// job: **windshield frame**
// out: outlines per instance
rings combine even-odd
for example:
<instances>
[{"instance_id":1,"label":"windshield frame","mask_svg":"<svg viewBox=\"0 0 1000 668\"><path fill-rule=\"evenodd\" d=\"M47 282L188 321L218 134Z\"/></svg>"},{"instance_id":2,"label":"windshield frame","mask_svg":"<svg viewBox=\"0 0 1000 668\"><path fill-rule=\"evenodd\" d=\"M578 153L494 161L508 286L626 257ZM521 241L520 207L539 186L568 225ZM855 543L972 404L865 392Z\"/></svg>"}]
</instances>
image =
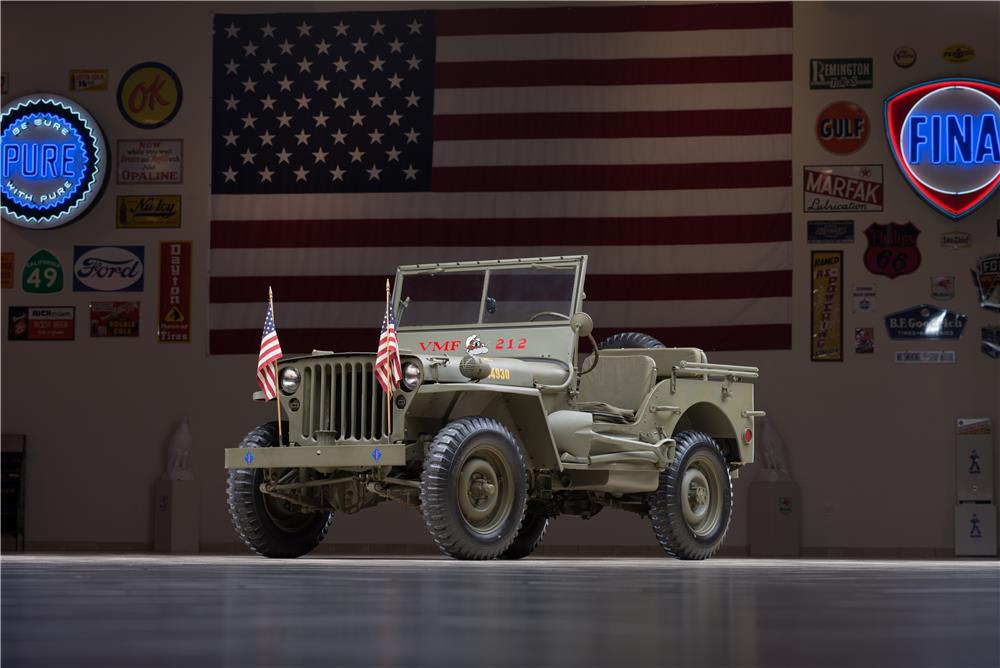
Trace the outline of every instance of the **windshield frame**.
<instances>
[{"instance_id":1,"label":"windshield frame","mask_svg":"<svg viewBox=\"0 0 1000 668\"><path fill-rule=\"evenodd\" d=\"M585 278L587 256L564 256L432 264L401 266L397 269L392 298L394 311L398 317L397 330L402 331L426 331L475 328L488 329L518 327L536 327L569 326L571 317L581 310L584 294L582 289ZM549 320L509 322L488 322L484 320L491 270L502 270L533 267L552 269L572 269L574 273L572 293L570 300L570 311L566 320ZM406 277L425 274L456 273L462 272L484 272L483 290L479 302L477 322L409 326L405 324L405 308L400 311L400 302Z\"/></svg>"}]
</instances>

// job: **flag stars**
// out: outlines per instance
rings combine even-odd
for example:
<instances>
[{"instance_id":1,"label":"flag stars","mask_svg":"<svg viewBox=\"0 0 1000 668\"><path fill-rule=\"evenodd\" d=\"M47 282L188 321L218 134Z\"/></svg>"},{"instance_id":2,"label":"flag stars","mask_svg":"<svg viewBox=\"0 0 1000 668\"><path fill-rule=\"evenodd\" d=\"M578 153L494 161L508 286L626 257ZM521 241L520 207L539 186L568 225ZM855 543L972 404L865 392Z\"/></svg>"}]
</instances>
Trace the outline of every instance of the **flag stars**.
<instances>
[{"instance_id":1,"label":"flag stars","mask_svg":"<svg viewBox=\"0 0 1000 668\"><path fill-rule=\"evenodd\" d=\"M377 71L381 71L385 61L376 55L374 59L369 61L371 65L373 72L377 70Z\"/></svg>"},{"instance_id":2,"label":"flag stars","mask_svg":"<svg viewBox=\"0 0 1000 668\"><path fill-rule=\"evenodd\" d=\"M347 32L349 28L349 25L344 23L342 19L337 25L333 27L336 32L336 36L347 36Z\"/></svg>"},{"instance_id":3,"label":"flag stars","mask_svg":"<svg viewBox=\"0 0 1000 668\"><path fill-rule=\"evenodd\" d=\"M296 182L302 181L306 181L309 172L303 166L299 166L301 167L293 172L296 176Z\"/></svg>"},{"instance_id":4,"label":"flag stars","mask_svg":"<svg viewBox=\"0 0 1000 668\"><path fill-rule=\"evenodd\" d=\"M261 99L261 105L264 110L269 110L273 111L273 107L276 101L273 97L272 99L269 94Z\"/></svg>"},{"instance_id":5,"label":"flag stars","mask_svg":"<svg viewBox=\"0 0 1000 668\"><path fill-rule=\"evenodd\" d=\"M421 34L421 29L423 25L415 19L409 24L406 25L410 30L410 34Z\"/></svg>"},{"instance_id":6,"label":"flag stars","mask_svg":"<svg viewBox=\"0 0 1000 668\"><path fill-rule=\"evenodd\" d=\"M279 44L279 48L281 51L281 55L290 55L294 45L286 39L282 42L284 43Z\"/></svg>"},{"instance_id":7,"label":"flag stars","mask_svg":"<svg viewBox=\"0 0 1000 668\"><path fill-rule=\"evenodd\" d=\"M357 162L361 162L361 161L365 153L357 147L354 150L349 152L349 155L351 155L351 163Z\"/></svg>"},{"instance_id":8,"label":"flag stars","mask_svg":"<svg viewBox=\"0 0 1000 668\"><path fill-rule=\"evenodd\" d=\"M381 108L384 97L380 95L376 92L374 95L369 97L370 102L373 108L377 106Z\"/></svg>"},{"instance_id":9,"label":"flag stars","mask_svg":"<svg viewBox=\"0 0 1000 668\"><path fill-rule=\"evenodd\" d=\"M238 138L238 135L231 130L228 134L224 135L223 136L226 141L225 145L228 146L232 145L235 146Z\"/></svg>"},{"instance_id":10,"label":"flag stars","mask_svg":"<svg viewBox=\"0 0 1000 668\"><path fill-rule=\"evenodd\" d=\"M300 73L305 72L309 72L313 62L308 60L307 58L303 57L301 61L298 62L299 70Z\"/></svg>"},{"instance_id":11,"label":"flag stars","mask_svg":"<svg viewBox=\"0 0 1000 668\"><path fill-rule=\"evenodd\" d=\"M371 26L373 34L380 34L384 35L385 24L382 24L377 17L375 24Z\"/></svg>"},{"instance_id":12,"label":"flag stars","mask_svg":"<svg viewBox=\"0 0 1000 668\"><path fill-rule=\"evenodd\" d=\"M299 26L297 28L300 37L305 36L311 36L310 33L312 26L303 21L303 23Z\"/></svg>"},{"instance_id":13,"label":"flag stars","mask_svg":"<svg viewBox=\"0 0 1000 668\"><path fill-rule=\"evenodd\" d=\"M334 104L334 109L339 108L346 108L345 104L348 99L338 92L337 96L331 99Z\"/></svg>"},{"instance_id":14,"label":"flag stars","mask_svg":"<svg viewBox=\"0 0 1000 668\"><path fill-rule=\"evenodd\" d=\"M390 82L390 88L400 88L403 80L404 79L397 74L395 74L387 80Z\"/></svg>"},{"instance_id":15,"label":"flag stars","mask_svg":"<svg viewBox=\"0 0 1000 668\"><path fill-rule=\"evenodd\" d=\"M359 76L361 75L356 75L356 77L350 81L353 85L353 90L363 89L366 79Z\"/></svg>"},{"instance_id":16,"label":"flag stars","mask_svg":"<svg viewBox=\"0 0 1000 668\"><path fill-rule=\"evenodd\" d=\"M258 172L260 176L261 183L265 182L272 182L272 177L275 172L266 167Z\"/></svg>"},{"instance_id":17,"label":"flag stars","mask_svg":"<svg viewBox=\"0 0 1000 668\"><path fill-rule=\"evenodd\" d=\"M246 56L256 56L256 52L259 47L250 40L247 44L242 47L244 50Z\"/></svg>"},{"instance_id":18,"label":"flag stars","mask_svg":"<svg viewBox=\"0 0 1000 668\"><path fill-rule=\"evenodd\" d=\"M291 88L293 81L284 76L281 80L278 81L280 91L284 91L291 92Z\"/></svg>"},{"instance_id":19,"label":"flag stars","mask_svg":"<svg viewBox=\"0 0 1000 668\"><path fill-rule=\"evenodd\" d=\"M343 181L343 175L346 170L342 169L339 165L330 170L331 175L334 181Z\"/></svg>"},{"instance_id":20,"label":"flag stars","mask_svg":"<svg viewBox=\"0 0 1000 668\"><path fill-rule=\"evenodd\" d=\"M289 123L292 118L286 112L282 112L282 114L276 117L279 123L279 127L290 127Z\"/></svg>"},{"instance_id":21,"label":"flag stars","mask_svg":"<svg viewBox=\"0 0 1000 668\"><path fill-rule=\"evenodd\" d=\"M257 153L251 152L248 148L241 156L243 159L243 164L252 164Z\"/></svg>"},{"instance_id":22,"label":"flag stars","mask_svg":"<svg viewBox=\"0 0 1000 668\"><path fill-rule=\"evenodd\" d=\"M389 42L390 49L390 53L400 53L401 55L401 50L404 44L397 37L391 42Z\"/></svg>"},{"instance_id":23,"label":"flag stars","mask_svg":"<svg viewBox=\"0 0 1000 668\"><path fill-rule=\"evenodd\" d=\"M382 137L385 135L376 129L369 133L370 141L373 144L377 143L381 143Z\"/></svg>"},{"instance_id":24,"label":"flag stars","mask_svg":"<svg viewBox=\"0 0 1000 668\"><path fill-rule=\"evenodd\" d=\"M347 69L348 62L343 59L343 57L338 57L338 60L332 63L336 69L336 71L341 71L346 73Z\"/></svg>"},{"instance_id":25,"label":"flag stars","mask_svg":"<svg viewBox=\"0 0 1000 668\"><path fill-rule=\"evenodd\" d=\"M392 113L387 116L388 125L393 126L391 125L399 126L399 122L402 117L403 116L394 110Z\"/></svg>"},{"instance_id":26,"label":"flag stars","mask_svg":"<svg viewBox=\"0 0 1000 668\"><path fill-rule=\"evenodd\" d=\"M326 127L326 123L330 116L325 115L322 111L317 115L313 115L314 122L317 127Z\"/></svg>"},{"instance_id":27,"label":"flag stars","mask_svg":"<svg viewBox=\"0 0 1000 668\"><path fill-rule=\"evenodd\" d=\"M398 158L402 151L397 150L394 145L388 150L386 151L387 157L387 162L397 161L398 163Z\"/></svg>"},{"instance_id":28,"label":"flag stars","mask_svg":"<svg viewBox=\"0 0 1000 668\"><path fill-rule=\"evenodd\" d=\"M330 81L325 78L322 74L319 79L313 81L315 85L317 91L321 90L326 91Z\"/></svg>"},{"instance_id":29,"label":"flag stars","mask_svg":"<svg viewBox=\"0 0 1000 668\"><path fill-rule=\"evenodd\" d=\"M405 61L408 65L408 70L419 70L419 65L422 61L422 59L417 59L414 53L410 58Z\"/></svg>"},{"instance_id":30,"label":"flag stars","mask_svg":"<svg viewBox=\"0 0 1000 668\"><path fill-rule=\"evenodd\" d=\"M348 136L338 128L336 132L332 137L334 141L334 144L345 144L346 147L345 139Z\"/></svg>"},{"instance_id":31,"label":"flag stars","mask_svg":"<svg viewBox=\"0 0 1000 668\"><path fill-rule=\"evenodd\" d=\"M419 170L414 168L411 163L408 169L403 169L405 176L405 180L415 180L417 174Z\"/></svg>"},{"instance_id":32,"label":"flag stars","mask_svg":"<svg viewBox=\"0 0 1000 668\"><path fill-rule=\"evenodd\" d=\"M226 110L236 110L239 100L231 94L228 98L224 100L226 106Z\"/></svg>"},{"instance_id":33,"label":"flag stars","mask_svg":"<svg viewBox=\"0 0 1000 668\"><path fill-rule=\"evenodd\" d=\"M297 140L297 145L307 145L308 141L311 136L311 133L306 133L304 129L299 131L299 133L294 135Z\"/></svg>"},{"instance_id":34,"label":"flag stars","mask_svg":"<svg viewBox=\"0 0 1000 668\"><path fill-rule=\"evenodd\" d=\"M249 128L253 128L257 118L248 113L245 117L242 118L244 125L244 129Z\"/></svg>"},{"instance_id":35,"label":"flag stars","mask_svg":"<svg viewBox=\"0 0 1000 668\"><path fill-rule=\"evenodd\" d=\"M296 99L299 109L308 109L311 99L303 93L300 97Z\"/></svg>"},{"instance_id":36,"label":"flag stars","mask_svg":"<svg viewBox=\"0 0 1000 668\"><path fill-rule=\"evenodd\" d=\"M247 81L241 82L244 88L244 92L255 92L255 87L257 82L252 79L248 77Z\"/></svg>"},{"instance_id":37,"label":"flag stars","mask_svg":"<svg viewBox=\"0 0 1000 668\"><path fill-rule=\"evenodd\" d=\"M239 64L232 59L230 61L224 64L226 71L227 75L236 75L238 70Z\"/></svg>"},{"instance_id":38,"label":"flag stars","mask_svg":"<svg viewBox=\"0 0 1000 668\"><path fill-rule=\"evenodd\" d=\"M404 98L407 102L407 107L417 107L418 103L422 96L417 96L413 90L410 95Z\"/></svg>"},{"instance_id":39,"label":"flag stars","mask_svg":"<svg viewBox=\"0 0 1000 668\"><path fill-rule=\"evenodd\" d=\"M353 43L354 49L354 53L364 53L368 42L364 42L360 37Z\"/></svg>"},{"instance_id":40,"label":"flag stars","mask_svg":"<svg viewBox=\"0 0 1000 668\"><path fill-rule=\"evenodd\" d=\"M226 169L222 173L225 178L225 183L232 182L236 181L237 172L233 170L231 166Z\"/></svg>"},{"instance_id":41,"label":"flag stars","mask_svg":"<svg viewBox=\"0 0 1000 668\"><path fill-rule=\"evenodd\" d=\"M315 163L323 162L324 164L326 161L326 156L329 154L320 147L317 151L313 152L314 160Z\"/></svg>"},{"instance_id":42,"label":"flag stars","mask_svg":"<svg viewBox=\"0 0 1000 668\"><path fill-rule=\"evenodd\" d=\"M370 169L366 170L369 176L369 180L380 180L380 174L382 170L377 167L374 163Z\"/></svg>"},{"instance_id":43,"label":"flag stars","mask_svg":"<svg viewBox=\"0 0 1000 668\"><path fill-rule=\"evenodd\" d=\"M266 129L263 134L259 135L261 142L262 146L265 145L273 146L272 142L275 136L268 131Z\"/></svg>"},{"instance_id":44,"label":"flag stars","mask_svg":"<svg viewBox=\"0 0 1000 668\"><path fill-rule=\"evenodd\" d=\"M412 128L408 133L404 133L407 138L407 143L417 143L418 138L421 133L417 132L414 128Z\"/></svg>"},{"instance_id":45,"label":"flag stars","mask_svg":"<svg viewBox=\"0 0 1000 668\"><path fill-rule=\"evenodd\" d=\"M265 74L273 74L276 63L273 63L269 58L261 63L262 71Z\"/></svg>"},{"instance_id":46,"label":"flag stars","mask_svg":"<svg viewBox=\"0 0 1000 668\"><path fill-rule=\"evenodd\" d=\"M282 148L276 155L278 159L278 165L283 163L288 164L290 159L291 155L286 149Z\"/></svg>"},{"instance_id":47,"label":"flag stars","mask_svg":"<svg viewBox=\"0 0 1000 668\"><path fill-rule=\"evenodd\" d=\"M317 54L329 55L328 52L329 49L332 45L326 42L324 38L319 42L315 45L317 50Z\"/></svg>"},{"instance_id":48,"label":"flag stars","mask_svg":"<svg viewBox=\"0 0 1000 668\"><path fill-rule=\"evenodd\" d=\"M348 117L352 119L352 127L354 126L363 125L363 121L366 115L361 114L359 109L352 115Z\"/></svg>"},{"instance_id":49,"label":"flag stars","mask_svg":"<svg viewBox=\"0 0 1000 668\"><path fill-rule=\"evenodd\" d=\"M231 23L230 26L226 27L225 30L227 34L227 38L238 38L240 28L235 25L235 23Z\"/></svg>"},{"instance_id":50,"label":"flag stars","mask_svg":"<svg viewBox=\"0 0 1000 668\"><path fill-rule=\"evenodd\" d=\"M271 26L268 21L261 29L263 37L269 37L273 38L274 36L275 27Z\"/></svg>"}]
</instances>

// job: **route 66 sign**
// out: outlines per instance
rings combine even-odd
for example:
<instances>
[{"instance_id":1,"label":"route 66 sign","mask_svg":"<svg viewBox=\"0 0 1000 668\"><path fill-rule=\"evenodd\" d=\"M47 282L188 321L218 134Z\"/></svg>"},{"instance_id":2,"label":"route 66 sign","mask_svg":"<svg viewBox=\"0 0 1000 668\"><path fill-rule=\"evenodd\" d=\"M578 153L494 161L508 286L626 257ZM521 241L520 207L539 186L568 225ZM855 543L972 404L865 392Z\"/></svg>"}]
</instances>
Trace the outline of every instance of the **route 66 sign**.
<instances>
[{"instance_id":1,"label":"route 66 sign","mask_svg":"<svg viewBox=\"0 0 1000 668\"><path fill-rule=\"evenodd\" d=\"M921 264L921 255L916 242L921 231L911 222L902 225L895 223L882 224L874 223L864 231L869 244L864 256L864 264L869 271L877 275L884 275L892 279L902 275L913 273Z\"/></svg>"}]
</instances>

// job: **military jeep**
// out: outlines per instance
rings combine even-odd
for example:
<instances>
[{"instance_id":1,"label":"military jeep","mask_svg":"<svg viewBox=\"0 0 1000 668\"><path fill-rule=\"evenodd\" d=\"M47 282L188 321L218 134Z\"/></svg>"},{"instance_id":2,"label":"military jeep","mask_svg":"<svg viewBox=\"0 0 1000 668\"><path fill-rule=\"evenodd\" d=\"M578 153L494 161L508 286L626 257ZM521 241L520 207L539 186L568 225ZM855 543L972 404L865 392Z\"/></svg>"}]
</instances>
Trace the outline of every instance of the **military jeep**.
<instances>
[{"instance_id":1,"label":"military jeep","mask_svg":"<svg viewBox=\"0 0 1000 668\"><path fill-rule=\"evenodd\" d=\"M754 367L711 364L698 348L669 348L645 333L623 332L596 343L591 318L583 309L586 255L402 266L397 270L392 301L397 319L402 375L399 387L388 399L374 376L375 353L313 351L311 355L280 360L277 371L283 423L265 423L249 433L238 447L225 450L229 507L236 530L250 549L266 557L297 557L310 552L325 537L335 513L354 513L389 499L418 508L436 545L457 559L524 558L539 545L550 521L561 515L592 516L608 506L650 517L656 539L666 552L681 559L706 559L720 549L733 513L732 479L755 455L753 393ZM590 353L580 361L582 339L588 340Z\"/></svg>"}]
</instances>

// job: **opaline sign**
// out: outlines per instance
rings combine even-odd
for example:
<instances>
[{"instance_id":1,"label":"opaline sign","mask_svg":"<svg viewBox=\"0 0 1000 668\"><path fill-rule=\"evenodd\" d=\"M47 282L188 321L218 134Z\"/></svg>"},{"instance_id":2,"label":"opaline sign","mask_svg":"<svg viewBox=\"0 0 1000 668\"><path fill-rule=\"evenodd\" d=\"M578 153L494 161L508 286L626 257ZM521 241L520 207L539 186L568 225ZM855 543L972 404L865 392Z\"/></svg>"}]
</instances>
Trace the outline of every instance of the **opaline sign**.
<instances>
[{"instance_id":1,"label":"opaline sign","mask_svg":"<svg viewBox=\"0 0 1000 668\"><path fill-rule=\"evenodd\" d=\"M902 172L916 192L938 210L955 219L963 217L983 204L1000 187L1000 85L972 79L947 79L920 84L904 90L885 101L885 121L888 138L895 159Z\"/></svg>"},{"instance_id":2,"label":"opaline sign","mask_svg":"<svg viewBox=\"0 0 1000 668\"><path fill-rule=\"evenodd\" d=\"M52 228L67 224L84 214L101 194L107 166L107 157L104 137L98 125L88 112L71 100L55 95L42 94L18 98L3 108L0 129L2 136L2 180L0 184L0 207L5 220L24 227L39 229Z\"/></svg>"}]
</instances>

